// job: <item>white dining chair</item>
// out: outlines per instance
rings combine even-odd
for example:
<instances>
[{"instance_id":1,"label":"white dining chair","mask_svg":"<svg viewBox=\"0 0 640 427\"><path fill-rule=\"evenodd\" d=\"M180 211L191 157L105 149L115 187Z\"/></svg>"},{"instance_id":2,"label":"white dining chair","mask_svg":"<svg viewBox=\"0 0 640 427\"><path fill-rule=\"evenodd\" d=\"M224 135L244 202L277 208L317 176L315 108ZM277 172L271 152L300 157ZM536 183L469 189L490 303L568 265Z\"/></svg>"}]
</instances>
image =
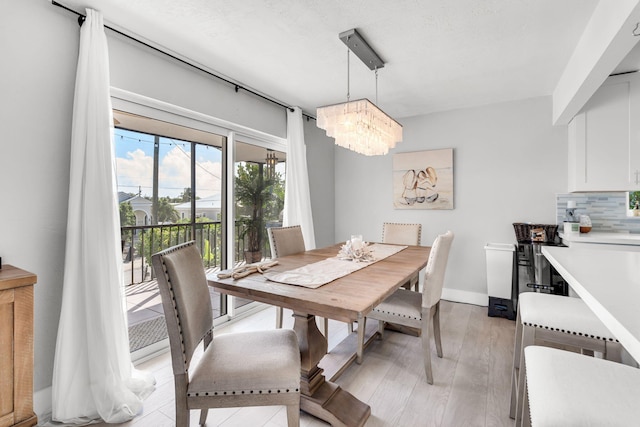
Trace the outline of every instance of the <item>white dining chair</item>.
<instances>
[{"instance_id":1,"label":"white dining chair","mask_svg":"<svg viewBox=\"0 0 640 427\"><path fill-rule=\"evenodd\" d=\"M429 384L433 384L433 376L431 364L431 337L433 336L436 348L437 356L441 358L443 354L441 339L439 309L447 263L454 234L450 230L436 238L432 246L426 268L423 289L421 293L401 288L397 290L389 297L371 311L364 320L363 328L366 326L366 319L373 319L378 320L378 331L380 338L383 338L385 322L407 326L421 330L425 374ZM364 334L358 334L357 360L361 362L363 356Z\"/></svg>"},{"instance_id":2,"label":"white dining chair","mask_svg":"<svg viewBox=\"0 0 640 427\"><path fill-rule=\"evenodd\" d=\"M518 418L522 413L525 377L521 373L524 362L524 349L528 346L536 344L541 345L558 345L582 351L602 353L603 357L615 361L621 361L621 348L619 343L613 335L581 299L557 295L532 292L524 292L519 295L516 324L515 340L511 380L510 416L520 422Z\"/></svg>"},{"instance_id":3,"label":"white dining chair","mask_svg":"<svg viewBox=\"0 0 640 427\"><path fill-rule=\"evenodd\" d=\"M640 369L623 364L587 356L575 352L540 346L530 346L524 349L524 358L523 373L526 377L526 389L523 395L524 399L522 413L515 426L555 427L562 426L634 426L640 423L640 406L637 401L640 394Z\"/></svg>"},{"instance_id":4,"label":"white dining chair","mask_svg":"<svg viewBox=\"0 0 640 427\"><path fill-rule=\"evenodd\" d=\"M176 427L189 427L190 409L201 409L200 426L205 424L209 408L284 405L287 409L288 427L299 426L300 394L300 352L296 333L292 330L271 330L224 334L213 337L213 317L210 295L202 259L194 240L168 249L153 255L152 261L160 292L168 331L175 388ZM204 346L204 352L196 364L193 360L193 354L201 341Z\"/></svg>"},{"instance_id":5,"label":"white dining chair","mask_svg":"<svg viewBox=\"0 0 640 427\"><path fill-rule=\"evenodd\" d=\"M304 239L301 228L298 224L293 226L279 227L271 227L267 229L271 250L271 255L272 259L289 255L300 253L306 250ZM276 328L282 328L283 320L283 307L276 307ZM328 318L323 318L321 322L323 326L323 333L327 338L328 330Z\"/></svg>"}]
</instances>

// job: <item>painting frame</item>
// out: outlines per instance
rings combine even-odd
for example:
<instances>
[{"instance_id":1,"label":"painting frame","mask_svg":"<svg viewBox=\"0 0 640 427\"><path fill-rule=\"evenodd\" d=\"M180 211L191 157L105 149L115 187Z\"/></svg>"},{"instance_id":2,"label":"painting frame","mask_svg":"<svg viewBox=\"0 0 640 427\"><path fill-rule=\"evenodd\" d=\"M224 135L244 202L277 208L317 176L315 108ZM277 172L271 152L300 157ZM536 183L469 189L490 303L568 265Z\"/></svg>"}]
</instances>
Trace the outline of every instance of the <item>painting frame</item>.
<instances>
[{"instance_id":1,"label":"painting frame","mask_svg":"<svg viewBox=\"0 0 640 427\"><path fill-rule=\"evenodd\" d=\"M454 210L454 177L453 148L440 149L399 153L394 154L392 171L393 189L393 204L395 209L416 210Z\"/></svg>"}]
</instances>

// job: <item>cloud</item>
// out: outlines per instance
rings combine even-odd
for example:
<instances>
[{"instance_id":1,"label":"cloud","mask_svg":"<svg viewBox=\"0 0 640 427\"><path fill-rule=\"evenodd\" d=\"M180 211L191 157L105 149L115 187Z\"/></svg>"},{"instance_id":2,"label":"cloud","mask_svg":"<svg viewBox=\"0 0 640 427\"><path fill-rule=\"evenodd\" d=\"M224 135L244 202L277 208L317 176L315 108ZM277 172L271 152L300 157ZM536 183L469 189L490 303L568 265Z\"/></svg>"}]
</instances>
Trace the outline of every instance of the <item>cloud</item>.
<instances>
[{"instance_id":1,"label":"cloud","mask_svg":"<svg viewBox=\"0 0 640 427\"><path fill-rule=\"evenodd\" d=\"M134 151L126 153L126 158L118 157L116 159L117 181L119 190L132 193L137 193L139 185L142 188L142 194L151 194L152 190L153 176L153 158L150 156L146 156L144 152L139 148Z\"/></svg>"},{"instance_id":2,"label":"cloud","mask_svg":"<svg viewBox=\"0 0 640 427\"><path fill-rule=\"evenodd\" d=\"M139 185L141 187L143 196L151 196L153 185L153 157L145 154L140 148L126 153L126 158L117 157L116 161L118 185L120 191L137 193ZM184 189L191 186L190 175L190 157L180 146L173 146L167 153L162 156L159 162L159 196L175 197L182 193ZM221 167L220 162L203 161L196 164L196 183L198 194L201 198L210 196L221 191L221 183L220 179Z\"/></svg>"}]
</instances>

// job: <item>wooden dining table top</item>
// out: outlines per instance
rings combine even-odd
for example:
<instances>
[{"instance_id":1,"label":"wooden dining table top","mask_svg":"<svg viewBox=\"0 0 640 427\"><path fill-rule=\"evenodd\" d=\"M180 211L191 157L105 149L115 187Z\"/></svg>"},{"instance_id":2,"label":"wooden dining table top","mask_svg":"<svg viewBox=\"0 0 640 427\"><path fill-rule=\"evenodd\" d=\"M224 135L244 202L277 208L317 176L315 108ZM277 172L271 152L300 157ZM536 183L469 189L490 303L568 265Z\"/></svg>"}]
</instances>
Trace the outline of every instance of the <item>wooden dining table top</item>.
<instances>
[{"instance_id":1,"label":"wooden dining table top","mask_svg":"<svg viewBox=\"0 0 640 427\"><path fill-rule=\"evenodd\" d=\"M209 285L223 293L291 309L295 311L347 322L355 321L363 317L390 295L417 272L427 265L430 247L422 246L409 246L399 252L315 289L269 281L262 274L256 273L240 279L227 278L219 279L216 272L207 274ZM284 272L329 258L336 256L342 244L337 244L328 247L306 251L301 253L278 258L278 263L268 271Z\"/></svg>"}]
</instances>

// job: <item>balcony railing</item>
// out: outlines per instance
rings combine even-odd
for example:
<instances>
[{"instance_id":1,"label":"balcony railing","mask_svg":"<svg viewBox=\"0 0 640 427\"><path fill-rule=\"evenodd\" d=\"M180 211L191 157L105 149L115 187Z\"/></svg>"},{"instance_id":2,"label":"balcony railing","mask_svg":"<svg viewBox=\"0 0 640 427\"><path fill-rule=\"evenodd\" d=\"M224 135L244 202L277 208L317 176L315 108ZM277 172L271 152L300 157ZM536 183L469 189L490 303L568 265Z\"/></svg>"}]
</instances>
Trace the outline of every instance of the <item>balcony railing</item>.
<instances>
[{"instance_id":1,"label":"balcony railing","mask_svg":"<svg viewBox=\"0 0 640 427\"><path fill-rule=\"evenodd\" d=\"M221 225L220 221L169 224L121 227L121 233L124 269L125 274L124 285L134 284L155 279L151 263L151 256L155 253L178 244L194 240L201 253L205 268L210 269L221 268L222 252ZM235 266L244 262L244 253L246 242L244 238L236 237L234 258ZM266 227L263 231L262 246L263 257L270 255ZM243 236L246 225L240 221L235 222L235 236ZM279 226L279 223L269 222L267 226Z\"/></svg>"}]
</instances>

